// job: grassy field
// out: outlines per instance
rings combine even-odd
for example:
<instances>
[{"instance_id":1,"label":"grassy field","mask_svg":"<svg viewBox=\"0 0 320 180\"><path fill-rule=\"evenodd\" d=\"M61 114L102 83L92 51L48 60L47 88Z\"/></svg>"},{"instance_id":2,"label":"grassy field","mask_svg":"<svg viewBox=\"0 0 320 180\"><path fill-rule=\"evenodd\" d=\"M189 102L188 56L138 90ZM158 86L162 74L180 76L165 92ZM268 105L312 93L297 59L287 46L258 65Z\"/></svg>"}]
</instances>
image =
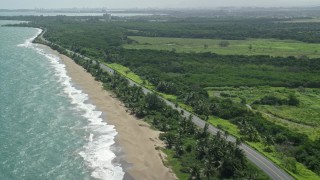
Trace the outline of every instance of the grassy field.
<instances>
[{"instance_id":1,"label":"grassy field","mask_svg":"<svg viewBox=\"0 0 320 180\"><path fill-rule=\"evenodd\" d=\"M228 40L229 46L225 47L221 47L219 44L222 40L214 39L201 39L179 38L148 37L134 36L129 36L130 40L131 39L135 41L133 43L124 45L124 48L131 49L141 49L164 50L174 50L177 52L211 52L224 55L232 54L247 55L259 55L282 56L307 56L311 58L316 58L320 57L320 44L312 44L291 40L262 39L234 40Z\"/></svg>"},{"instance_id":2,"label":"grassy field","mask_svg":"<svg viewBox=\"0 0 320 180\"><path fill-rule=\"evenodd\" d=\"M154 90L155 87L150 83L146 80L144 80L139 76L137 75L128 68L119 64L115 63L107 63L109 64L105 64L122 75L143 86L151 90Z\"/></svg>"},{"instance_id":3,"label":"grassy field","mask_svg":"<svg viewBox=\"0 0 320 180\"><path fill-rule=\"evenodd\" d=\"M311 139L315 139L320 137L320 89L292 89L280 87L242 87L238 88L224 87L218 87L214 88L207 88L210 96L217 96L227 98L231 98L232 100L240 102L244 98L248 104L252 104L255 100L259 100L266 95L271 95L282 98L288 98L288 94L295 94L300 101L299 106L290 106L284 105L280 106L260 105L253 105L253 108L263 113L264 117L273 122L280 125L287 127L293 131L297 131L307 135Z\"/></svg>"}]
</instances>

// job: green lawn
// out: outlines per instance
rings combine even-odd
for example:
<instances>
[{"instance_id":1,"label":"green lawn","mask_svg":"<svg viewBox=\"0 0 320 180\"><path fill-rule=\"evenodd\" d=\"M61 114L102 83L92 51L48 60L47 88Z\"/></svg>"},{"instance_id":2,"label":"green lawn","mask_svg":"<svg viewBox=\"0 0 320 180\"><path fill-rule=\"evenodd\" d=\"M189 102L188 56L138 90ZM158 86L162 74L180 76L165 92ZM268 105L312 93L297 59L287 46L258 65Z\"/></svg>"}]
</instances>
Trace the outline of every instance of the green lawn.
<instances>
[{"instance_id":1,"label":"green lawn","mask_svg":"<svg viewBox=\"0 0 320 180\"><path fill-rule=\"evenodd\" d=\"M313 58L320 57L320 44L312 44L291 40L262 39L235 40L228 40L230 46L226 47L220 47L219 44L222 41L218 39L202 39L180 38L149 37L135 36L128 37L136 42L124 45L124 48L131 49L142 49L165 50L174 50L178 52L211 52L224 55L232 54L249 55L260 55L283 56L300 56L304 55ZM250 45L253 49L249 50Z\"/></svg>"},{"instance_id":2,"label":"green lawn","mask_svg":"<svg viewBox=\"0 0 320 180\"><path fill-rule=\"evenodd\" d=\"M217 96L226 98L230 98L235 101L240 102L242 97L247 100L247 104L252 104L255 100L259 100L266 95L271 95L276 96L282 98L287 98L290 93L295 94L300 101L300 103L298 107L284 105L280 106L260 105L253 105L253 108L263 113L264 117L273 122L280 125L287 127L293 131L297 131L304 134L308 135L309 138L313 140L320 137L320 89L292 89L281 87L242 87L238 88L226 87L214 87L212 88L207 88L210 96Z\"/></svg>"}]
</instances>

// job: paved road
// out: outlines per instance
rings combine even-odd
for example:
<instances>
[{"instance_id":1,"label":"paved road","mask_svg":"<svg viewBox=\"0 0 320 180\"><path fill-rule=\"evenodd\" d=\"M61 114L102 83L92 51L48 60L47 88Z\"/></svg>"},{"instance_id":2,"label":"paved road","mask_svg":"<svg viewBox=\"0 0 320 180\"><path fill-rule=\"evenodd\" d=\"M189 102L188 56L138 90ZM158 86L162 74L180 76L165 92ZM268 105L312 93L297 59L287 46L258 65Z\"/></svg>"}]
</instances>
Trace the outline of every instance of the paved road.
<instances>
[{"instance_id":1,"label":"paved road","mask_svg":"<svg viewBox=\"0 0 320 180\"><path fill-rule=\"evenodd\" d=\"M285 172L280 168L272 162L258 152L247 145L243 143L239 146L245 153L248 159L256 165L267 174L270 178L278 180L289 180L293 179L290 175ZM180 113L180 111L184 111L184 113L183 113L185 117L190 117L191 113L179 107L176 107L175 104L159 96L162 99L170 106L175 109L177 109ZM193 118L192 119L193 123L197 125L199 127L204 128L206 122L198 117L192 114ZM211 125L209 125L208 131L212 134L216 135L219 130L223 134L223 132L217 128ZM101 64L101 68L106 71L113 75L114 71L114 70L109 67L105 65ZM227 140L232 142L236 142L236 138L232 136L229 135L227 139ZM151 93L153 92L148 89L142 87L144 94ZM133 86L134 85L140 86L140 85L136 83L129 79L129 84Z\"/></svg>"},{"instance_id":2,"label":"paved road","mask_svg":"<svg viewBox=\"0 0 320 180\"><path fill-rule=\"evenodd\" d=\"M264 156L244 143L243 142L240 146L240 147L244 152L247 158L263 171L271 178L277 180L292 180L293 178L287 173L280 168ZM179 111L179 112L183 111L184 116L188 118L191 114L193 116L192 120L194 124L203 129L206 123L206 122L198 117L192 114L188 111L179 107L176 107L175 104L159 96L162 99L166 102L166 104ZM150 93L154 93L148 89L147 89L136 83L130 79L128 79L129 83L132 87L134 85L138 86L141 86L145 94ZM211 134L215 135L219 130L222 134L223 133L222 131L215 127L211 125L210 124L208 130ZM104 70L108 72L113 75L115 71L111 68L103 64L100 64L100 67ZM227 140L232 142L236 142L236 138L230 135L228 135ZM48 41L43 38L43 34L47 31L45 29L42 34L39 37L44 41L48 43L50 42ZM76 54L88 60L90 60L90 59L79 54L71 51L67 50L68 52ZM96 63L95 61L92 62Z\"/></svg>"}]
</instances>

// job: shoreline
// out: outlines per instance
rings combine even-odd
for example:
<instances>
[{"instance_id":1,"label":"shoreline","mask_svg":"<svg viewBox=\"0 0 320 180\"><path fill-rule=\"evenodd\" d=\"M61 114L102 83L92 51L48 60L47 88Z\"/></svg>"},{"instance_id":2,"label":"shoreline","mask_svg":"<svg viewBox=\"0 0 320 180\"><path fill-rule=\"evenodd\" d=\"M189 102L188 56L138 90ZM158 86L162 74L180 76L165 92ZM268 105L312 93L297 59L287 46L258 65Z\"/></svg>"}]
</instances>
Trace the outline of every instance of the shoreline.
<instances>
[{"instance_id":1,"label":"shoreline","mask_svg":"<svg viewBox=\"0 0 320 180\"><path fill-rule=\"evenodd\" d=\"M143 121L138 119L133 115L129 114L127 110L121 102L110 92L103 89L102 83L95 81L94 77L83 68L77 64L70 58L53 50L48 46L37 44L38 47L59 57L62 64L64 64L68 75L72 80L75 85L81 88L81 90L89 96L89 101L96 106L97 110L103 112L101 118L109 124L114 125L116 130L118 133L115 137L115 143L110 147L117 157L112 161L116 163L120 163L125 174L123 179L127 180L136 179L157 179L170 180L176 179L172 171L163 164L163 158L165 158L165 154L161 150L157 150L156 147L164 147L164 143L158 139L160 132L150 128L150 125Z\"/></svg>"}]
</instances>

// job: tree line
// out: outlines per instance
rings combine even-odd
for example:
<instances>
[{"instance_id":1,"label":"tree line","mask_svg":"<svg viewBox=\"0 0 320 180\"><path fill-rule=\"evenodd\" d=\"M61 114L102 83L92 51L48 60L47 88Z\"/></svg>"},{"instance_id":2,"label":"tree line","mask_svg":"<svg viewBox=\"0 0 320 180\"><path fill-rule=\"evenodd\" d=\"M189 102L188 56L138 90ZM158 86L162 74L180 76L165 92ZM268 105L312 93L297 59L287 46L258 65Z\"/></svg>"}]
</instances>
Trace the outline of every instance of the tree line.
<instances>
[{"instance_id":1,"label":"tree line","mask_svg":"<svg viewBox=\"0 0 320 180\"><path fill-rule=\"evenodd\" d=\"M128 67L137 74L150 82L161 92L176 95L179 101L192 107L193 111L206 119L210 114L230 121L239 127L243 140L254 142L259 141L265 143L265 151L273 151L282 152L288 157L292 157L304 164L310 169L319 174L319 140L311 141L304 135L294 132L265 120L261 114L249 111L243 104L217 98L209 98L208 93L202 88L217 86L239 86L244 85L249 86L268 85L273 86L296 87L302 86L307 87L320 87L318 73L320 68L318 59L300 59L292 57L246 56L230 55L226 56L209 53L179 53L167 51L139 50L126 50L121 48L121 44L126 43L126 29L131 24L119 23L104 24L93 22L85 23L68 21L69 19L61 21L53 18L46 21L40 19L28 25L35 27L45 27L49 30L45 37L62 46L61 53L64 47L104 62L115 62ZM118 93L118 97L123 100L128 108L139 117L143 117L155 126L165 132L178 133L177 129L171 129L181 121L175 118L179 114L164 107L153 97L149 95L147 99L136 90L131 91L130 87L126 87L127 82L120 76L108 77L100 70L91 63L83 61L83 66L100 80L110 82L105 86ZM166 134L162 137L174 151L180 149L179 143L189 142L190 139L180 140L168 140L167 136L174 137ZM186 153L179 159L189 158L189 147L195 147L195 143L188 146L186 143L182 151L177 154ZM159 29L163 32L167 24L163 23ZM188 160L185 164L190 171L189 163L193 164ZM152 26L147 23L140 28ZM219 171L216 175L221 176L223 172ZM197 157L194 150L192 157ZM204 168L203 162L198 165ZM175 29L168 29L168 33ZM294 171L294 166L289 167ZM72 57L76 60L80 57ZM177 145L171 142L179 142ZM275 149L270 148L272 145Z\"/></svg>"},{"instance_id":2,"label":"tree line","mask_svg":"<svg viewBox=\"0 0 320 180\"><path fill-rule=\"evenodd\" d=\"M147 121L155 128L161 131L160 139L164 141L168 150L174 153L174 158L178 160L181 165L179 171L188 176L188 179L214 179L218 178L239 179L268 179L267 177L248 162L243 152L239 147L240 141L233 143L226 140L227 134L218 133L217 136L212 136L208 131L208 123L203 130L198 128L191 122L192 116L188 117L184 117L179 111L173 109L169 106L155 94L144 94L141 87L137 86L130 86L127 79L116 73L111 75L101 69L99 62L94 62L91 60L86 60L75 54L71 55L61 47L50 44L49 45L54 49L71 57L77 63L83 67L99 81L103 83L104 88L111 91L116 94L117 98L121 100L130 111L134 115Z\"/></svg>"}]
</instances>

